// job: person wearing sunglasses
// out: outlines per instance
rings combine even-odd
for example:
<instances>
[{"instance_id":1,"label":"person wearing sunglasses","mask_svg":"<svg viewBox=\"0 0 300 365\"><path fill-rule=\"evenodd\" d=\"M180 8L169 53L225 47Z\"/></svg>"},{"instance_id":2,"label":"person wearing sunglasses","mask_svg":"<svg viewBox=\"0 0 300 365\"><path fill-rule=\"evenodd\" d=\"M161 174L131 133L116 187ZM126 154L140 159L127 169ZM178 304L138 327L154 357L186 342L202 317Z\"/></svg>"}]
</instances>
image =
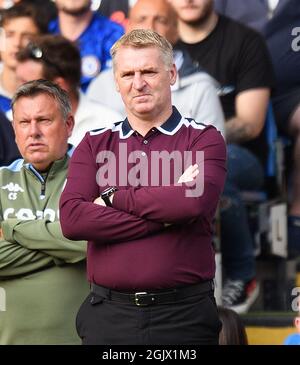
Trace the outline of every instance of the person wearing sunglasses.
<instances>
[{"instance_id":1,"label":"person wearing sunglasses","mask_svg":"<svg viewBox=\"0 0 300 365\"><path fill-rule=\"evenodd\" d=\"M81 89L85 91L91 80L102 71L110 66L111 57L109 51L114 42L123 35L124 31L122 26L101 15L97 12L92 10L92 0L79 0L75 1L63 0L56 0L55 3L58 13L58 17L49 23L49 32L53 34L59 34L65 37L71 41L76 41L80 50L82 66Z\"/></svg>"}]
</instances>

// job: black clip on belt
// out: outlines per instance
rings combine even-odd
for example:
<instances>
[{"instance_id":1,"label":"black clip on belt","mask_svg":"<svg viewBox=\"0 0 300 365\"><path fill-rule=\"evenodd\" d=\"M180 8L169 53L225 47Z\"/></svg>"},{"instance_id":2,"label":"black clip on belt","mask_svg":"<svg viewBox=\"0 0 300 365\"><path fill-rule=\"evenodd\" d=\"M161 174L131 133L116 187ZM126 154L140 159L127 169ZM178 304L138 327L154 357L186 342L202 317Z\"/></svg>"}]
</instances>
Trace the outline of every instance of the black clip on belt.
<instances>
[{"instance_id":1,"label":"black clip on belt","mask_svg":"<svg viewBox=\"0 0 300 365\"><path fill-rule=\"evenodd\" d=\"M151 292L147 292L125 293L112 290L98 285L93 283L91 285L91 289L92 293L109 300L130 304L133 304L137 306L147 306L157 304L170 303L174 302L196 295L212 292L214 291L214 282L211 280L184 287L169 289L164 290L166 291Z\"/></svg>"}]
</instances>

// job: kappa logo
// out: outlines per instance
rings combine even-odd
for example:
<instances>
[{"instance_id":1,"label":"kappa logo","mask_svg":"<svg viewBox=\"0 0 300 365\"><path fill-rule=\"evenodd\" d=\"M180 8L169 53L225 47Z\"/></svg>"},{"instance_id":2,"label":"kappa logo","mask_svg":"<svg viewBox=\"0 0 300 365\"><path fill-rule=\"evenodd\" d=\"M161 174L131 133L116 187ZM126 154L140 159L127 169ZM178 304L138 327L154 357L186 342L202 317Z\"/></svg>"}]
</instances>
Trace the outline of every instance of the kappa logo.
<instances>
[{"instance_id":1,"label":"kappa logo","mask_svg":"<svg viewBox=\"0 0 300 365\"><path fill-rule=\"evenodd\" d=\"M24 193L24 189L19 186L19 184L11 182L10 183L4 186L2 186L2 190L8 190L8 199L11 200L16 200L17 198L17 194L20 192Z\"/></svg>"}]
</instances>

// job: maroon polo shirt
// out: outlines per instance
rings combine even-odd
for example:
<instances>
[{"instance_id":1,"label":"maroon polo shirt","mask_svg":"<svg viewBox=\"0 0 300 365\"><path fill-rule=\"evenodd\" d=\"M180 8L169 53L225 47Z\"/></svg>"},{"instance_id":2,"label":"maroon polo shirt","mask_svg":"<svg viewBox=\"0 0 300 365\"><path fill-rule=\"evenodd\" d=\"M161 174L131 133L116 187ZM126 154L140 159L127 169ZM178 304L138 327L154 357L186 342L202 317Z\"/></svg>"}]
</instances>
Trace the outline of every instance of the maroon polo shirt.
<instances>
[{"instance_id":1,"label":"maroon polo shirt","mask_svg":"<svg viewBox=\"0 0 300 365\"><path fill-rule=\"evenodd\" d=\"M108 128L89 132L76 149L70 161L67 183L61 197L60 206L60 217L63 234L71 240L88 240L87 269L89 281L113 289L127 291L168 288L195 283L214 277L215 269L214 252L212 244L212 222L224 184L226 172L226 150L225 143L221 135L214 127L196 123L194 120L182 117L174 106L173 112L169 119L159 127L150 129L145 138L132 129L127 119ZM193 186L189 184L177 184L178 178L189 165L196 162L200 165L200 172ZM113 199L113 207L103 207L93 203L103 190L112 184L118 187Z\"/></svg>"}]
</instances>

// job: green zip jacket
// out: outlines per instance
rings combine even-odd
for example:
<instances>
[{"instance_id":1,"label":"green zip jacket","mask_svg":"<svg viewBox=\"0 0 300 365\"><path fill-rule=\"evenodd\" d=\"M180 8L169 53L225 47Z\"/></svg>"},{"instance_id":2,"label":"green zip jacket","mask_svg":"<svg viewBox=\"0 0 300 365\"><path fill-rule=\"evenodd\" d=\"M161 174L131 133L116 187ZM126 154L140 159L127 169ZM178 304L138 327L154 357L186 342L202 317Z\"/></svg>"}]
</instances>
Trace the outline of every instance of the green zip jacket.
<instances>
[{"instance_id":1,"label":"green zip jacket","mask_svg":"<svg viewBox=\"0 0 300 365\"><path fill-rule=\"evenodd\" d=\"M88 285L85 275L86 242L80 241L75 242L64 238L60 228L58 207L60 195L66 179L69 155L62 159L54 162L46 175L38 173L30 164L26 164L22 159L16 161L8 167L0 168L0 222L3 236L0 240L0 344L80 344L75 328L75 317L81 303L88 293Z\"/></svg>"}]
</instances>

